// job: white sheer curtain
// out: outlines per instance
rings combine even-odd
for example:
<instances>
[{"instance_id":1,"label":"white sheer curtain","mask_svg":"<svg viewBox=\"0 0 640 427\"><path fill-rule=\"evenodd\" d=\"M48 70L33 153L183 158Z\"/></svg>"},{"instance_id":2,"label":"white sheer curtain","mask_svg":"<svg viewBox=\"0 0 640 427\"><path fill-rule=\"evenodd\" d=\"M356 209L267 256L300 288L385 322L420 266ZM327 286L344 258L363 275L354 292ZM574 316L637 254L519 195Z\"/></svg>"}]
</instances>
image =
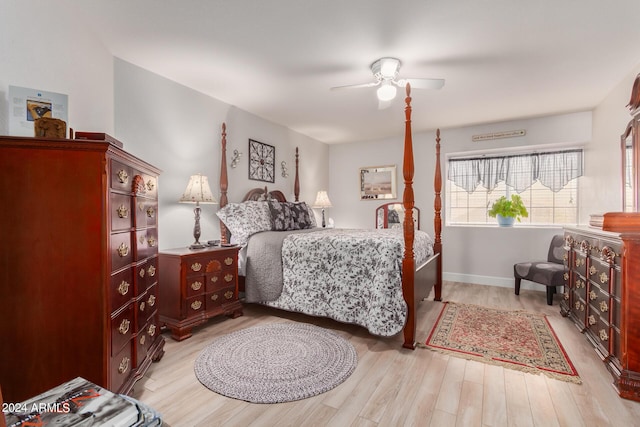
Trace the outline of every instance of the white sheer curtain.
<instances>
[{"instance_id":1,"label":"white sheer curtain","mask_svg":"<svg viewBox=\"0 0 640 427\"><path fill-rule=\"evenodd\" d=\"M496 156L487 156L468 158L450 158L448 162L448 179L471 194L480 183L488 190L493 190L500 182L504 182L519 193L527 189L537 181L555 192L561 190L567 183L583 174L583 149L578 149L558 151Z\"/></svg>"}]
</instances>

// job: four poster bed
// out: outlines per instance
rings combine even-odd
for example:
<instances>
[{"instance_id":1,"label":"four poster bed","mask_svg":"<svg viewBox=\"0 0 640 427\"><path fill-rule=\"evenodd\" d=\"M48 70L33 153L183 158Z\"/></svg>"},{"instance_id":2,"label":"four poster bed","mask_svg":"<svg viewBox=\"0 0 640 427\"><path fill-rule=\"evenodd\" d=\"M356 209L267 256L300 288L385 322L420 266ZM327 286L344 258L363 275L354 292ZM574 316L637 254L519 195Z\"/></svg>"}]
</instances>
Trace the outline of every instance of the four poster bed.
<instances>
[{"instance_id":1,"label":"four poster bed","mask_svg":"<svg viewBox=\"0 0 640 427\"><path fill-rule=\"evenodd\" d=\"M404 156L403 163L404 190L402 203L405 213L402 229L391 230L351 230L316 228L315 217L304 202L299 202L298 151L296 147L294 194L295 202L287 202L282 191L259 188L251 190L240 203L229 203L227 198L228 180L226 157L226 125L222 124L222 140L220 194L221 243L225 244L231 241L242 246L240 261L240 287L245 293L245 301L318 316L329 317L342 322L360 324L376 335L389 336L404 332L404 348L415 349L417 304L428 296L433 286L436 302L441 300L442 274L440 132L436 132L435 198L434 238L419 230L415 230L413 181L414 165L411 126L411 105L410 88L408 84L406 91Z\"/></svg>"}]
</instances>

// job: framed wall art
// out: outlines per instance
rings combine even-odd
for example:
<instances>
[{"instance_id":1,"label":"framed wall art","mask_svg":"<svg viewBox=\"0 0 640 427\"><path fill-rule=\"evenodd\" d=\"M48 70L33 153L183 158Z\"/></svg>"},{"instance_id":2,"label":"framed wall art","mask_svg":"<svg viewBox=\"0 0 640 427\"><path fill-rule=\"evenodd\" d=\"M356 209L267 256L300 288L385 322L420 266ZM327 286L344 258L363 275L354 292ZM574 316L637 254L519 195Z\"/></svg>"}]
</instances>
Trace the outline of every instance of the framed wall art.
<instances>
[{"instance_id":1,"label":"framed wall art","mask_svg":"<svg viewBox=\"0 0 640 427\"><path fill-rule=\"evenodd\" d=\"M360 200L373 200L396 199L396 165L384 166L366 167L360 168Z\"/></svg>"},{"instance_id":2,"label":"framed wall art","mask_svg":"<svg viewBox=\"0 0 640 427\"><path fill-rule=\"evenodd\" d=\"M262 143L252 139L249 139L249 179L275 183L275 147L267 144Z\"/></svg>"}]
</instances>

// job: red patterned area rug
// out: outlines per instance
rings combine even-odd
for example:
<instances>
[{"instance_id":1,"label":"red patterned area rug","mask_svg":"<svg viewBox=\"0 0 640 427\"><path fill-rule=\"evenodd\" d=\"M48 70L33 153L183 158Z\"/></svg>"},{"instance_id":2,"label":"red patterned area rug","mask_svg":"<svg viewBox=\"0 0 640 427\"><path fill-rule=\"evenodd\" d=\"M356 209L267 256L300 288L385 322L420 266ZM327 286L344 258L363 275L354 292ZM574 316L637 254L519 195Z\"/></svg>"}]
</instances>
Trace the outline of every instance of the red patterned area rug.
<instances>
[{"instance_id":1,"label":"red patterned area rug","mask_svg":"<svg viewBox=\"0 0 640 427\"><path fill-rule=\"evenodd\" d=\"M553 378L581 384L578 374L544 315L536 314L523 311L513 311L447 302L444 307L432 331L425 344L427 348L472 360L501 365L505 367L532 373L543 373Z\"/></svg>"}]
</instances>

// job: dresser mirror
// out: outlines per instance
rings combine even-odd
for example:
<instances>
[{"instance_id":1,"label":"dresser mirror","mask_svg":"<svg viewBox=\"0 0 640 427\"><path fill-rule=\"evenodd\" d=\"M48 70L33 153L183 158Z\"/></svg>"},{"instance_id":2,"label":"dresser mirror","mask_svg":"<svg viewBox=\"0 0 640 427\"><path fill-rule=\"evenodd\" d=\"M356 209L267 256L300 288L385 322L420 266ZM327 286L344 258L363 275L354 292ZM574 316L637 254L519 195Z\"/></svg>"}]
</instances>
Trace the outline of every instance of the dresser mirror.
<instances>
[{"instance_id":1,"label":"dresser mirror","mask_svg":"<svg viewBox=\"0 0 640 427\"><path fill-rule=\"evenodd\" d=\"M638 212L640 209L638 198L638 193L640 189L640 114L640 74L635 79L628 107L633 118L630 121L621 137L622 165L622 190L623 212Z\"/></svg>"},{"instance_id":2,"label":"dresser mirror","mask_svg":"<svg viewBox=\"0 0 640 427\"><path fill-rule=\"evenodd\" d=\"M387 203L380 206L376 209L376 229L395 228L402 228L404 220L404 206L400 203ZM413 209L413 218L416 229L420 229L420 212L419 208L415 207Z\"/></svg>"},{"instance_id":3,"label":"dresser mirror","mask_svg":"<svg viewBox=\"0 0 640 427\"><path fill-rule=\"evenodd\" d=\"M638 125L636 118L630 122L621 138L622 160L623 188L622 194L623 200L623 212L636 212L638 209L637 192L638 166L637 160L638 152L638 148L635 144Z\"/></svg>"}]
</instances>

